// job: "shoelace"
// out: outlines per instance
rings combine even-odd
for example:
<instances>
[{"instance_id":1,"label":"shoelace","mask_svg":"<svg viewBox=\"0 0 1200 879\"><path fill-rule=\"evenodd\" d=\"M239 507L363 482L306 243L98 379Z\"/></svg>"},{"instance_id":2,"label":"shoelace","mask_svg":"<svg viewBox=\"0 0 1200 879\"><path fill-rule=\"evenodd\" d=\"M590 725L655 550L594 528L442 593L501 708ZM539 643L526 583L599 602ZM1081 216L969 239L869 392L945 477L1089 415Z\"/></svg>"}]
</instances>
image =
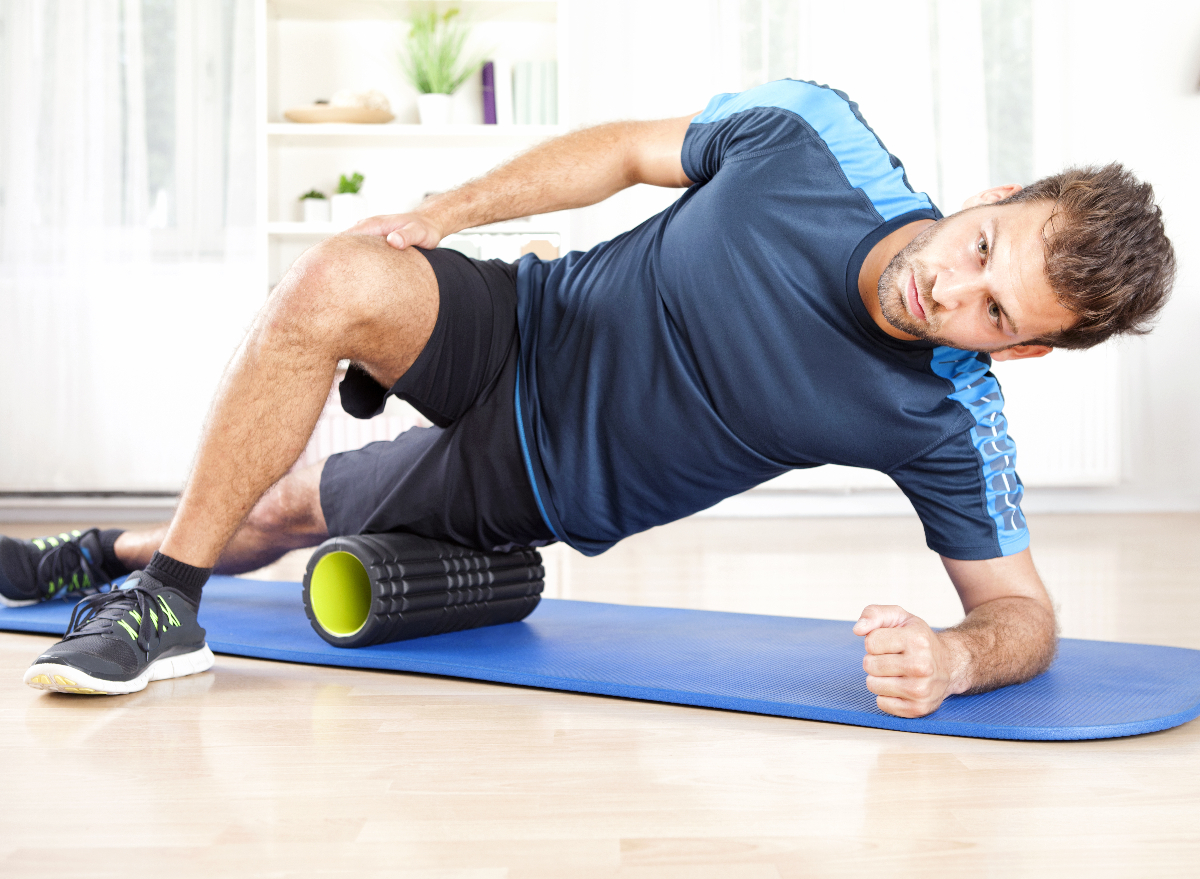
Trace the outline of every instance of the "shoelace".
<instances>
[{"instance_id":1,"label":"shoelace","mask_svg":"<svg viewBox=\"0 0 1200 879\"><path fill-rule=\"evenodd\" d=\"M106 575L102 568L94 567L88 560L81 546L75 541L65 541L44 552L38 562L35 580L44 587L48 596L53 596L61 586L67 593L98 591L102 586L111 584L111 578ZM83 581L78 580L81 572L83 576Z\"/></svg>"},{"instance_id":2,"label":"shoelace","mask_svg":"<svg viewBox=\"0 0 1200 879\"><path fill-rule=\"evenodd\" d=\"M117 625L123 625L128 629L128 624L123 622L126 613L130 613L138 624L135 640L138 647L149 656L151 635L158 637L167 630L168 622L178 626L179 622L164 599L156 600L155 594L149 588L136 584L85 597L73 609L63 640L110 631Z\"/></svg>"}]
</instances>

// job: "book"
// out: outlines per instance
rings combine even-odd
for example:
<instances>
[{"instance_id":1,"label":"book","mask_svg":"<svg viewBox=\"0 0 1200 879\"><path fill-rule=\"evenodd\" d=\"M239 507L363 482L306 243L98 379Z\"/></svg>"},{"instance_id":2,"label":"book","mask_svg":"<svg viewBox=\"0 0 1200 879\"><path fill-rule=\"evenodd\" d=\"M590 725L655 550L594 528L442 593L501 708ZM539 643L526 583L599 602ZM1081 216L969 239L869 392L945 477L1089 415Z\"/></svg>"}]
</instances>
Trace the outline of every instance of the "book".
<instances>
[{"instance_id":1,"label":"book","mask_svg":"<svg viewBox=\"0 0 1200 879\"><path fill-rule=\"evenodd\" d=\"M497 125L497 109L495 87L495 67L493 61L484 61L481 70L483 118L484 124Z\"/></svg>"},{"instance_id":2,"label":"book","mask_svg":"<svg viewBox=\"0 0 1200 879\"><path fill-rule=\"evenodd\" d=\"M558 116L557 61L551 60L543 62L542 85L542 124L554 125L558 123Z\"/></svg>"},{"instance_id":3,"label":"book","mask_svg":"<svg viewBox=\"0 0 1200 879\"><path fill-rule=\"evenodd\" d=\"M531 125L531 62L518 62L513 65L513 120L515 124Z\"/></svg>"},{"instance_id":4,"label":"book","mask_svg":"<svg viewBox=\"0 0 1200 879\"><path fill-rule=\"evenodd\" d=\"M536 125L543 124L543 108L542 103L544 67L541 62L527 62L529 73L528 98L528 113L527 124Z\"/></svg>"},{"instance_id":5,"label":"book","mask_svg":"<svg viewBox=\"0 0 1200 879\"><path fill-rule=\"evenodd\" d=\"M547 125L558 124L558 90L556 61L526 61L513 64L513 121L518 124L535 125Z\"/></svg>"},{"instance_id":6,"label":"book","mask_svg":"<svg viewBox=\"0 0 1200 879\"><path fill-rule=\"evenodd\" d=\"M513 73L512 64L501 58L494 60L494 91L496 111L496 120L498 125L510 125L514 123L513 102Z\"/></svg>"}]
</instances>

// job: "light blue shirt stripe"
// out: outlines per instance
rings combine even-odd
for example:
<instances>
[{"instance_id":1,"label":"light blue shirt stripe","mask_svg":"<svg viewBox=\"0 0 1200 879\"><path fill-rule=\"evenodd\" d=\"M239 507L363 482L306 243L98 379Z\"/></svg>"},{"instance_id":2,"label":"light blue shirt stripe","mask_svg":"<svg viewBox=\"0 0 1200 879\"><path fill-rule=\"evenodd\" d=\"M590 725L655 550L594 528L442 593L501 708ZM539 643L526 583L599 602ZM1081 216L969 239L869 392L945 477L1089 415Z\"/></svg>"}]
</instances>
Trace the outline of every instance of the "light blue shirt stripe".
<instances>
[{"instance_id":1,"label":"light blue shirt stripe","mask_svg":"<svg viewBox=\"0 0 1200 879\"><path fill-rule=\"evenodd\" d=\"M933 209L932 203L924 193L914 193L905 182L902 168L893 167L888 153L873 133L857 116L847 100L830 88L793 80L780 80L737 94L716 95L693 123L715 122L743 111L773 107L791 111L806 121L824 141L841 167L850 185L864 192L884 222L912 211Z\"/></svg>"},{"instance_id":2,"label":"light blue shirt stripe","mask_svg":"<svg viewBox=\"0 0 1200 879\"><path fill-rule=\"evenodd\" d=\"M1002 554L1008 556L1022 551L1029 546L1029 534L1020 505L1024 492L1015 470L1016 448L1007 435L1007 422L1003 414L1003 399L998 382L972 352L941 346L934 349L931 367L934 373L950 381L955 388L947 397L964 405L975 418L976 424L971 433L972 442L981 457L987 509L996 527L998 540Z\"/></svg>"}]
</instances>

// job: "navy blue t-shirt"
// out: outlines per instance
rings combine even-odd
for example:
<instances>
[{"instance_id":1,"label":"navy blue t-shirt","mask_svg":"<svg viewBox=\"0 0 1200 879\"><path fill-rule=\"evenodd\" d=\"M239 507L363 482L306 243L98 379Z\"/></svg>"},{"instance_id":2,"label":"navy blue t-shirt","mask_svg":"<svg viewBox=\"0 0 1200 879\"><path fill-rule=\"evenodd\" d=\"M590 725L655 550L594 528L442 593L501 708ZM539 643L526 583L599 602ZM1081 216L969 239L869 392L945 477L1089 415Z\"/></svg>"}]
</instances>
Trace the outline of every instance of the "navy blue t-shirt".
<instances>
[{"instance_id":1,"label":"navy blue t-shirt","mask_svg":"<svg viewBox=\"0 0 1200 879\"><path fill-rule=\"evenodd\" d=\"M999 390L986 355L894 339L873 323L858 294L858 273L871 246L907 222L941 217L926 195L911 190L900 162L890 155L844 94L812 83L782 80L736 95L717 95L686 131L682 167L694 184L669 208L612 241L549 262L525 256L518 269L520 352L516 402L521 444L540 509L554 535L587 554L600 553L625 536L683 517L792 469L830 463L877 469L891 476L911 500L924 523L929 548L952 558L980 560L1019 552L1029 544Z\"/></svg>"}]
</instances>

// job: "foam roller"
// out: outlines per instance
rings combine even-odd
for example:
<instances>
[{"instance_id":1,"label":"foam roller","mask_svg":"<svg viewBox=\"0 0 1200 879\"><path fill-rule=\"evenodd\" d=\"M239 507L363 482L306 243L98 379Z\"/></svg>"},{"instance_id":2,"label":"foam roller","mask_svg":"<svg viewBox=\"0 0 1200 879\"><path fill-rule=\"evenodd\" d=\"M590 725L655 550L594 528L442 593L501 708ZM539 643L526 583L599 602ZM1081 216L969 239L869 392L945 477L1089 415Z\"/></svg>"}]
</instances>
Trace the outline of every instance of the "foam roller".
<instances>
[{"instance_id":1,"label":"foam roller","mask_svg":"<svg viewBox=\"0 0 1200 879\"><path fill-rule=\"evenodd\" d=\"M319 547L309 561L303 582L303 598L307 615L315 631L327 642L337 647L359 647L523 620L536 608L544 587L544 570L539 552L528 548L509 553L481 552L447 542L399 533L330 538Z\"/></svg>"}]
</instances>

